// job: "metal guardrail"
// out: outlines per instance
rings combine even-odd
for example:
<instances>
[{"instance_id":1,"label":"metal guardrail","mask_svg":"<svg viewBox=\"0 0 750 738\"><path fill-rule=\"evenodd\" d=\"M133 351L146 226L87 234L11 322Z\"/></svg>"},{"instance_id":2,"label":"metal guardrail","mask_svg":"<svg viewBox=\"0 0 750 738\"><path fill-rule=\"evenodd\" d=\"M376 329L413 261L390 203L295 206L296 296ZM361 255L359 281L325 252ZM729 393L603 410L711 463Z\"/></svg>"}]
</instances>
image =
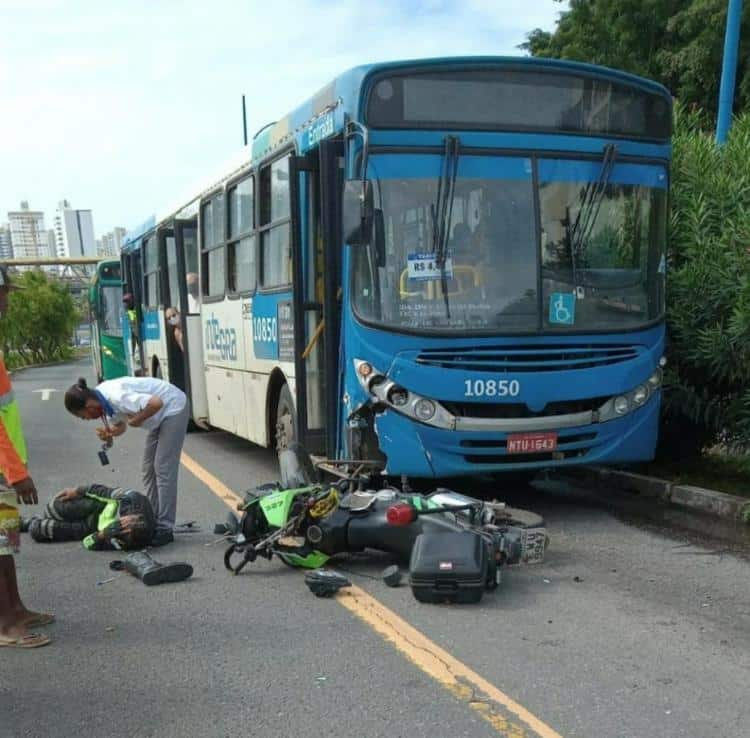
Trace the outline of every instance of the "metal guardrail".
<instances>
[{"instance_id":1,"label":"metal guardrail","mask_svg":"<svg viewBox=\"0 0 750 738\"><path fill-rule=\"evenodd\" d=\"M98 256L82 256L80 257L37 258L20 258L4 259L0 258L0 264L8 267L19 266L53 266L58 265L62 266L85 265L93 265L112 257Z\"/></svg>"}]
</instances>

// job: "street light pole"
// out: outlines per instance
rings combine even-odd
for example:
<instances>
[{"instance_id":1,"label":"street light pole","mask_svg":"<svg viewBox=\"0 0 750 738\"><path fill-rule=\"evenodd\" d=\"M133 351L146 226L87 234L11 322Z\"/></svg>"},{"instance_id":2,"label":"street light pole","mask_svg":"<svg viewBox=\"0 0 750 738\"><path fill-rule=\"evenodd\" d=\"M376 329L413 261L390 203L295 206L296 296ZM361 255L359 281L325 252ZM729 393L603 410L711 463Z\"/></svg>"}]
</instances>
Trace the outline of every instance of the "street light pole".
<instances>
[{"instance_id":1,"label":"street light pole","mask_svg":"<svg viewBox=\"0 0 750 738\"><path fill-rule=\"evenodd\" d=\"M728 0L728 6L721 80L718 108L718 116L716 134L716 142L721 145L726 142L731 123L736 73L742 9L742 0Z\"/></svg>"}]
</instances>

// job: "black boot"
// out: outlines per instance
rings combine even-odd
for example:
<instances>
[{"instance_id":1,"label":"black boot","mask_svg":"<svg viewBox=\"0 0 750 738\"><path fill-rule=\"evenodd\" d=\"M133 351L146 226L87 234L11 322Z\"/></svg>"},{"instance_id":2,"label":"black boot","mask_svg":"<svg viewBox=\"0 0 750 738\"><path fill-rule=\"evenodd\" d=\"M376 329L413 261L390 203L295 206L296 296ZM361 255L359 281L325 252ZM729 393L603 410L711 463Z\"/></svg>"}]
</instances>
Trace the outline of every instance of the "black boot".
<instances>
[{"instance_id":1,"label":"black boot","mask_svg":"<svg viewBox=\"0 0 750 738\"><path fill-rule=\"evenodd\" d=\"M147 552L135 552L127 556L124 560L124 568L130 573L142 581L147 586L183 581L191 576L193 572L193 567L185 562L162 564L154 560Z\"/></svg>"}]
</instances>

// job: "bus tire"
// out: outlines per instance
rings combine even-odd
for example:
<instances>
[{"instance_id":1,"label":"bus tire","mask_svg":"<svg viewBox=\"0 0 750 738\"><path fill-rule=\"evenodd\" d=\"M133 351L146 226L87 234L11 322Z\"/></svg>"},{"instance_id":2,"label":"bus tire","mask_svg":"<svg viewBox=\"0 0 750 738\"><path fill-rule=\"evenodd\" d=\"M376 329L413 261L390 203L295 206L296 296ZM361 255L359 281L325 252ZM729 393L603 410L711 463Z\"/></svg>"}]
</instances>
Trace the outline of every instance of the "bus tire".
<instances>
[{"instance_id":1,"label":"bus tire","mask_svg":"<svg viewBox=\"0 0 750 738\"><path fill-rule=\"evenodd\" d=\"M277 404L275 434L275 445L277 452L281 451L287 448L289 444L295 441L297 437L295 413L294 403L292 395L286 382L280 390Z\"/></svg>"}]
</instances>

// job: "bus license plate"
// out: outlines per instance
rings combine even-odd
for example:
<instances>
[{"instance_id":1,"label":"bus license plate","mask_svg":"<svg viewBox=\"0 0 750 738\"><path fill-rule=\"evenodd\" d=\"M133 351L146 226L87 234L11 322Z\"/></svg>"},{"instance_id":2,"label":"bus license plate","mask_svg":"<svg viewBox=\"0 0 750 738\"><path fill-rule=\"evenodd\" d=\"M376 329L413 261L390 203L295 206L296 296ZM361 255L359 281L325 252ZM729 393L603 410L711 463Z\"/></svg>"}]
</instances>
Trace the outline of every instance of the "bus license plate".
<instances>
[{"instance_id":1,"label":"bus license plate","mask_svg":"<svg viewBox=\"0 0 750 738\"><path fill-rule=\"evenodd\" d=\"M554 451L557 447L557 433L553 432L543 432L538 433L526 433L512 434L507 437L507 454L534 453L541 453Z\"/></svg>"}]
</instances>

